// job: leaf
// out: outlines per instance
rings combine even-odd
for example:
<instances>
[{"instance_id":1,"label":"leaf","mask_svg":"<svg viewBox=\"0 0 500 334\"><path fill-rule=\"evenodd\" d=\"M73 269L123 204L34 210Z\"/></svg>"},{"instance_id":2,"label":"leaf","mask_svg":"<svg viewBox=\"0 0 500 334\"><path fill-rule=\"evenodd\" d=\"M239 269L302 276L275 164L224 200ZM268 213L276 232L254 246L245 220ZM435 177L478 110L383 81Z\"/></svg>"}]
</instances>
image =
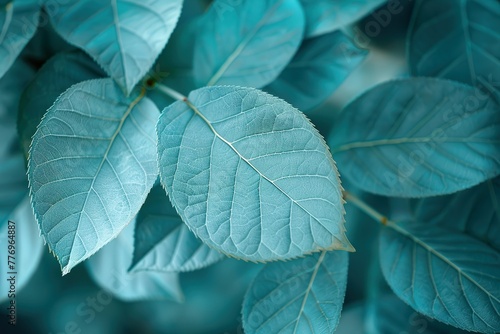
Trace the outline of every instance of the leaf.
<instances>
[{"instance_id":1,"label":"leaf","mask_svg":"<svg viewBox=\"0 0 500 334\"><path fill-rule=\"evenodd\" d=\"M134 87L147 73L157 57L165 46L178 20L182 5L182 0L159 1L155 0L127 0L87 1L69 0L60 4L57 10L50 11L50 17L56 31L69 42L83 49L92 56L121 87L128 95Z\"/></svg>"},{"instance_id":2,"label":"leaf","mask_svg":"<svg viewBox=\"0 0 500 334\"><path fill-rule=\"evenodd\" d=\"M433 319L424 316L418 313L399 299L393 293L382 295L372 302L355 303L345 307L342 313L340 322L335 334L349 334L356 333L379 334L462 334L469 333L450 326L445 325Z\"/></svg>"},{"instance_id":3,"label":"leaf","mask_svg":"<svg viewBox=\"0 0 500 334\"><path fill-rule=\"evenodd\" d=\"M408 55L411 74L447 78L477 86L479 78L486 79L491 76L497 81L500 80L500 33L498 26L500 19L500 3L496 0L466 0L460 1L450 0L434 1L425 0L417 2L413 11L408 37Z\"/></svg>"},{"instance_id":4,"label":"leaf","mask_svg":"<svg viewBox=\"0 0 500 334\"><path fill-rule=\"evenodd\" d=\"M309 38L334 31L353 23L360 19L388 0L300 0L303 6L306 16L306 29L305 36Z\"/></svg>"},{"instance_id":5,"label":"leaf","mask_svg":"<svg viewBox=\"0 0 500 334\"><path fill-rule=\"evenodd\" d=\"M183 222L170 203L162 186L157 184L151 191L145 203L139 212L137 219L134 242L134 255L130 270L137 271L150 271L181 272L197 270L220 261L224 257L220 253L211 249L194 236Z\"/></svg>"},{"instance_id":6,"label":"leaf","mask_svg":"<svg viewBox=\"0 0 500 334\"><path fill-rule=\"evenodd\" d=\"M216 0L201 20L195 42L194 61L194 66L195 81L199 87L219 84L223 85L232 84L260 88L274 80L292 58L299 46L302 39L304 27L304 15L298 0L279 0L239 1L228 4L221 0Z\"/></svg>"},{"instance_id":7,"label":"leaf","mask_svg":"<svg viewBox=\"0 0 500 334\"><path fill-rule=\"evenodd\" d=\"M243 304L243 326L246 333L323 333L327 334L334 332L339 320L346 288L347 280L348 254L340 251L330 252L325 252L288 262L268 263L255 279L246 294Z\"/></svg>"},{"instance_id":8,"label":"leaf","mask_svg":"<svg viewBox=\"0 0 500 334\"><path fill-rule=\"evenodd\" d=\"M28 86L22 95L19 107L18 126L18 130L23 148L27 156L32 139L37 127L46 111L51 107L56 99L66 90L74 84L87 80L99 78L106 75L91 58L81 51L77 50L75 51L62 53L58 54L45 63L43 67L38 71L34 79Z\"/></svg>"},{"instance_id":9,"label":"leaf","mask_svg":"<svg viewBox=\"0 0 500 334\"><path fill-rule=\"evenodd\" d=\"M95 282L104 289L111 292L121 300L126 301L157 300L171 300L179 302L184 300L183 293L180 286L178 274L174 273L142 272L127 272L127 268L131 265L134 240L135 219L133 222L124 228L117 238L109 243L87 261L86 266L90 275Z\"/></svg>"},{"instance_id":10,"label":"leaf","mask_svg":"<svg viewBox=\"0 0 500 334\"><path fill-rule=\"evenodd\" d=\"M434 224L466 233L482 241L498 251L500 251L500 240L498 237L500 234L500 177L492 180L489 180L473 188L446 196L441 196L415 200L411 202L415 219L430 224Z\"/></svg>"},{"instance_id":11,"label":"leaf","mask_svg":"<svg viewBox=\"0 0 500 334\"><path fill-rule=\"evenodd\" d=\"M22 60L17 60L8 71L0 80L0 132L2 135L2 139L0 142L0 157L5 157L20 151L18 136L16 129L16 119L18 111L20 98L23 91L34 75L35 71L31 66Z\"/></svg>"},{"instance_id":12,"label":"leaf","mask_svg":"<svg viewBox=\"0 0 500 334\"><path fill-rule=\"evenodd\" d=\"M399 197L417 197L432 196L451 193L474 186L500 173L500 110L492 100L476 98L476 89L452 81L426 78L410 78L383 83L361 95L345 108L339 118L329 138L329 142L336 160L339 164L341 173L361 189L378 194Z\"/></svg>"},{"instance_id":13,"label":"leaf","mask_svg":"<svg viewBox=\"0 0 500 334\"><path fill-rule=\"evenodd\" d=\"M40 7L37 1L31 0L13 0L5 4L0 4L0 77L1 79L14 63L20 53L36 32L40 14Z\"/></svg>"},{"instance_id":14,"label":"leaf","mask_svg":"<svg viewBox=\"0 0 500 334\"><path fill-rule=\"evenodd\" d=\"M302 111L310 110L324 102L332 93L364 59L367 52L357 48L349 38L343 32L338 31L326 35L306 40L304 42L295 56L279 77L264 89L271 94L284 99Z\"/></svg>"},{"instance_id":15,"label":"leaf","mask_svg":"<svg viewBox=\"0 0 500 334\"><path fill-rule=\"evenodd\" d=\"M44 237L50 249L58 257L64 275L77 264L90 256L112 239L133 219L144 202L157 177L156 154L156 141L152 136L159 111L152 102L144 96L144 91L135 93L127 99L111 79L97 79L76 84L60 96L43 118L33 138L28 165L28 175L34 211Z\"/></svg>"},{"instance_id":16,"label":"leaf","mask_svg":"<svg viewBox=\"0 0 500 334\"><path fill-rule=\"evenodd\" d=\"M384 275L390 286L399 297L419 312L443 322L462 329L486 333L495 333L500 331L500 253L483 242L460 232L430 224L406 223L393 223L382 231L380 244L381 264Z\"/></svg>"},{"instance_id":17,"label":"leaf","mask_svg":"<svg viewBox=\"0 0 500 334\"><path fill-rule=\"evenodd\" d=\"M294 258L309 253L329 249L353 250L345 236L341 188L335 164L322 138L301 112L284 101L252 88L218 86L204 88L193 91L186 102L177 102L164 109L157 127L159 142L158 149L161 181L168 191L171 201L185 223L203 242L225 254L250 261L265 261Z\"/></svg>"}]
</instances>

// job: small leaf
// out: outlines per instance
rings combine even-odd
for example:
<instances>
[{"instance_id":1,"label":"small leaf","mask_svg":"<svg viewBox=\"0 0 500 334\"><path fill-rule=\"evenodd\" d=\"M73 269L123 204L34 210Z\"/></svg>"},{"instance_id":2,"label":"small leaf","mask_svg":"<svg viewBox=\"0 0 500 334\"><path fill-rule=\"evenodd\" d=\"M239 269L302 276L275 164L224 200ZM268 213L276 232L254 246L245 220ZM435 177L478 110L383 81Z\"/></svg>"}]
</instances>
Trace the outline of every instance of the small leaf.
<instances>
[{"instance_id":1,"label":"small leaf","mask_svg":"<svg viewBox=\"0 0 500 334\"><path fill-rule=\"evenodd\" d=\"M215 263L222 259L223 255L213 250L196 238L183 222L170 203L162 186L158 185L152 189L138 215L134 239L134 254L131 268L135 271L148 271L181 272L197 270Z\"/></svg>"},{"instance_id":2,"label":"small leaf","mask_svg":"<svg viewBox=\"0 0 500 334\"><path fill-rule=\"evenodd\" d=\"M129 273L127 270L131 263L133 250L135 221L124 228L117 238L109 243L87 261L86 266L90 275L97 284L123 301L160 300L171 300L179 302L184 299L179 280L178 274L174 273L142 272L137 272Z\"/></svg>"},{"instance_id":3,"label":"small leaf","mask_svg":"<svg viewBox=\"0 0 500 334\"><path fill-rule=\"evenodd\" d=\"M5 74L14 63L20 53L36 32L40 14L40 8L38 1L32 0L18 1L20 0L13 0L4 4L0 4L0 78L4 76Z\"/></svg>"},{"instance_id":4,"label":"small leaf","mask_svg":"<svg viewBox=\"0 0 500 334\"><path fill-rule=\"evenodd\" d=\"M304 27L304 15L298 0L283 0L233 1L234 5L228 4L221 0L216 0L202 19L196 39L194 58L194 67L195 81L199 87L217 84L234 84L259 88L265 86L275 79L291 59L298 48L302 39Z\"/></svg>"},{"instance_id":5,"label":"small leaf","mask_svg":"<svg viewBox=\"0 0 500 334\"><path fill-rule=\"evenodd\" d=\"M434 225L407 222L390 225L382 231L380 244L381 264L384 275L390 286L399 297L419 312L443 322L462 329L486 333L497 333L500 329L500 253L484 243L466 234Z\"/></svg>"},{"instance_id":6,"label":"small leaf","mask_svg":"<svg viewBox=\"0 0 500 334\"><path fill-rule=\"evenodd\" d=\"M348 253L340 251L328 252L324 252L292 261L267 264L255 279L247 292L243 304L243 325L246 333L303 333L328 334L334 332L338 324L344 298L347 281Z\"/></svg>"},{"instance_id":7,"label":"small leaf","mask_svg":"<svg viewBox=\"0 0 500 334\"><path fill-rule=\"evenodd\" d=\"M182 0L159 1L155 0L111 0L89 1L69 0L57 5L57 9L49 12L51 20L57 32L69 42L83 49L91 55L122 88L126 93L130 93L134 87L147 73L166 44L178 20L182 5Z\"/></svg>"},{"instance_id":8,"label":"small leaf","mask_svg":"<svg viewBox=\"0 0 500 334\"><path fill-rule=\"evenodd\" d=\"M73 267L90 256L112 239L133 219L144 202L157 177L156 154L156 140L151 137L159 112L151 101L138 91L127 99L111 79L98 79L84 82L73 86L59 97L55 104L46 113L33 138L28 165L28 174L34 210L43 235L51 251L58 257L64 275Z\"/></svg>"},{"instance_id":9,"label":"small leaf","mask_svg":"<svg viewBox=\"0 0 500 334\"><path fill-rule=\"evenodd\" d=\"M252 261L265 261L294 258L306 254L327 249L353 250L345 236L341 188L335 164L322 138L301 112L282 100L255 89L225 86L218 86L199 89L191 93L187 102L175 102L164 110L157 127L159 142L158 148L161 182L167 188L171 201L188 227L205 243L225 254Z\"/></svg>"},{"instance_id":10,"label":"small leaf","mask_svg":"<svg viewBox=\"0 0 500 334\"><path fill-rule=\"evenodd\" d=\"M424 222L427 224L434 224L466 233L488 244L493 248L500 251L500 178L495 178L472 188L446 196L433 197L411 201L411 203L416 220Z\"/></svg>"},{"instance_id":11,"label":"small leaf","mask_svg":"<svg viewBox=\"0 0 500 334\"><path fill-rule=\"evenodd\" d=\"M264 89L271 94L282 98L302 111L310 110L325 101L332 93L364 59L367 52L357 48L349 38L343 32L338 31L315 38L305 40L295 56L279 77Z\"/></svg>"},{"instance_id":12,"label":"small leaf","mask_svg":"<svg viewBox=\"0 0 500 334\"><path fill-rule=\"evenodd\" d=\"M334 155L341 169L341 173L361 189L381 195L404 197L421 197L448 194L474 186L500 173L500 109L494 102L483 95L477 95L477 89L454 82L445 80L425 78L413 78L393 81L381 84L358 97L344 109L331 133L329 140Z\"/></svg>"},{"instance_id":13,"label":"small leaf","mask_svg":"<svg viewBox=\"0 0 500 334\"><path fill-rule=\"evenodd\" d=\"M306 37L311 37L331 32L346 26L360 19L388 0L300 0L304 8L306 16Z\"/></svg>"},{"instance_id":14,"label":"small leaf","mask_svg":"<svg viewBox=\"0 0 500 334\"><path fill-rule=\"evenodd\" d=\"M46 111L51 107L56 99L67 89L74 84L87 80L99 78L106 75L91 58L81 51L75 50L76 51L62 53L58 54L45 63L43 67L38 71L35 77L23 93L19 107L18 124L18 130L25 154L27 155L31 144L32 138L36 131L36 129Z\"/></svg>"},{"instance_id":15,"label":"small leaf","mask_svg":"<svg viewBox=\"0 0 500 334\"><path fill-rule=\"evenodd\" d=\"M496 81L500 80L500 33L499 27L500 17L500 3L496 0L443 0L439 1L427 0L419 0L415 5L408 35L408 54L411 74L447 78L473 85L479 84L478 79L487 79L492 76Z\"/></svg>"}]
</instances>

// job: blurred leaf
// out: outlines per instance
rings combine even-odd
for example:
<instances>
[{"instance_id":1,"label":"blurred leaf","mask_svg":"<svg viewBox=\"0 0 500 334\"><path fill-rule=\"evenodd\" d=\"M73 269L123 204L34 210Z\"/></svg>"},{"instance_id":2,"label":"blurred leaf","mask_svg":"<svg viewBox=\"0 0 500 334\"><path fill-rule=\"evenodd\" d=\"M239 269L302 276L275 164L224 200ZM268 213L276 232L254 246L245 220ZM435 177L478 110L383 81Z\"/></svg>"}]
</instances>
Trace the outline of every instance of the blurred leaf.
<instances>
[{"instance_id":1,"label":"blurred leaf","mask_svg":"<svg viewBox=\"0 0 500 334\"><path fill-rule=\"evenodd\" d=\"M14 0L0 5L0 77L1 79L14 63L20 53L36 32L40 14L40 7L37 0Z\"/></svg>"},{"instance_id":2,"label":"blurred leaf","mask_svg":"<svg viewBox=\"0 0 500 334\"><path fill-rule=\"evenodd\" d=\"M500 331L500 253L484 243L466 234L434 225L404 222L406 223L392 223L382 230L380 246L381 265L386 280L397 295L416 310L428 316L461 329L486 333L495 333Z\"/></svg>"},{"instance_id":3,"label":"blurred leaf","mask_svg":"<svg viewBox=\"0 0 500 334\"><path fill-rule=\"evenodd\" d=\"M158 149L161 181L168 191L171 201L187 225L203 242L227 255L251 261L265 261L294 258L302 255L327 249L353 249L345 236L341 188L335 164L322 138L303 114L284 101L256 89L226 86L217 86L199 89L191 93L187 102L179 101L166 108L161 115L157 128L159 142Z\"/></svg>"},{"instance_id":4,"label":"blurred leaf","mask_svg":"<svg viewBox=\"0 0 500 334\"><path fill-rule=\"evenodd\" d=\"M222 0L216 0L203 17L196 37L194 59L194 71L196 84L200 87L217 84L224 85L239 85L259 88L268 84L275 79L291 59L301 43L304 29L304 15L298 0L271 0L249 1L235 1L228 3Z\"/></svg>"},{"instance_id":5,"label":"blurred leaf","mask_svg":"<svg viewBox=\"0 0 500 334\"><path fill-rule=\"evenodd\" d=\"M402 197L419 197L448 194L474 186L500 173L500 108L489 99L475 99L477 89L447 80L424 78L410 78L383 83L364 93L348 105L343 111L330 135L329 142L341 173L361 189L382 195Z\"/></svg>"},{"instance_id":6,"label":"blurred leaf","mask_svg":"<svg viewBox=\"0 0 500 334\"><path fill-rule=\"evenodd\" d=\"M49 15L56 31L69 42L83 49L90 54L123 89L129 95L134 87L150 69L157 57L165 46L176 24L180 14L183 0L158 1L152 0L126 0L90 1L68 0L58 6L56 10L50 11Z\"/></svg>"},{"instance_id":7,"label":"blurred leaf","mask_svg":"<svg viewBox=\"0 0 500 334\"><path fill-rule=\"evenodd\" d=\"M488 244L493 248L500 252L500 178L495 178L470 189L446 196L442 196L416 200L411 201L414 214L416 220L429 224L434 224L466 233Z\"/></svg>"},{"instance_id":8,"label":"blurred leaf","mask_svg":"<svg viewBox=\"0 0 500 334\"><path fill-rule=\"evenodd\" d=\"M64 275L77 264L90 256L112 239L133 219L144 202L157 177L156 149L156 138L152 138L159 111L143 93L136 92L130 97L126 98L116 84L110 79L97 79L76 84L60 96L44 117L34 136L30 151L28 175L34 210L46 241L60 263Z\"/></svg>"},{"instance_id":9,"label":"blurred leaf","mask_svg":"<svg viewBox=\"0 0 500 334\"><path fill-rule=\"evenodd\" d=\"M134 239L134 255L130 270L137 271L153 271L176 272L193 271L213 264L222 259L223 255L205 245L188 229L172 206L162 186L158 184L154 186L138 214Z\"/></svg>"},{"instance_id":10,"label":"blurred leaf","mask_svg":"<svg viewBox=\"0 0 500 334\"><path fill-rule=\"evenodd\" d=\"M107 291L111 292L118 298L124 301L157 300L167 300L182 301L184 297L179 282L178 274L174 273L143 272L126 272L131 263L133 250L135 221L126 226L116 239L110 242L97 253L88 260L86 264L90 275L97 284Z\"/></svg>"},{"instance_id":11,"label":"blurred leaf","mask_svg":"<svg viewBox=\"0 0 500 334\"><path fill-rule=\"evenodd\" d=\"M304 41L296 55L276 80L263 89L271 94L282 98L302 111L306 111L315 107L324 102L345 79L364 59L367 52L357 48L349 38L339 31Z\"/></svg>"},{"instance_id":12,"label":"blurred leaf","mask_svg":"<svg viewBox=\"0 0 500 334\"><path fill-rule=\"evenodd\" d=\"M76 51L62 53L58 54L49 60L37 73L35 77L23 93L19 107L18 126L18 130L25 155L27 156L32 139L43 116L61 94L72 85L87 80L106 76L105 74L91 58L81 51L75 50Z\"/></svg>"},{"instance_id":13,"label":"blurred leaf","mask_svg":"<svg viewBox=\"0 0 500 334\"><path fill-rule=\"evenodd\" d=\"M477 86L479 77L485 79L491 76L496 80L500 80L500 32L499 28L500 16L500 2L496 0L465 0L461 1L451 0L418 0L415 6L408 36L408 54L411 71L414 75L441 77L455 80Z\"/></svg>"},{"instance_id":14,"label":"blurred leaf","mask_svg":"<svg viewBox=\"0 0 500 334\"><path fill-rule=\"evenodd\" d=\"M342 251L336 251L328 252L323 252L292 261L271 263L266 265L256 278L247 292L243 305L243 324L246 333L264 333L268 334L277 333L333 333L338 323L344 298L347 280L348 254Z\"/></svg>"},{"instance_id":15,"label":"blurred leaf","mask_svg":"<svg viewBox=\"0 0 500 334\"><path fill-rule=\"evenodd\" d=\"M334 31L353 23L369 13L388 0L300 0L304 8L306 16L306 28L305 37L312 37Z\"/></svg>"}]
</instances>

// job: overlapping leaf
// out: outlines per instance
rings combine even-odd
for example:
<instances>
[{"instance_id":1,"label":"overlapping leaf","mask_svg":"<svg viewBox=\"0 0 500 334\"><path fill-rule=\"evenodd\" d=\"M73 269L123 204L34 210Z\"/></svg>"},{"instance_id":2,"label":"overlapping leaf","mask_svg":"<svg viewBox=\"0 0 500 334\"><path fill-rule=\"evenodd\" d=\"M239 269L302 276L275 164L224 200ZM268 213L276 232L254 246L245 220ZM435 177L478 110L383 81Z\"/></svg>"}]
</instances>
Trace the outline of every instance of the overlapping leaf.
<instances>
[{"instance_id":1,"label":"overlapping leaf","mask_svg":"<svg viewBox=\"0 0 500 334\"><path fill-rule=\"evenodd\" d=\"M478 184L500 173L500 109L494 102L483 95L477 95L477 89L447 80L424 78L410 78L383 83L363 94L346 107L337 121L329 139L329 144L342 174L349 178L355 185L367 191L383 195L405 197L420 197L452 193Z\"/></svg>"},{"instance_id":2,"label":"overlapping leaf","mask_svg":"<svg viewBox=\"0 0 500 334\"><path fill-rule=\"evenodd\" d=\"M500 19L500 3L496 0L465 0L461 1L449 0L436 1L430 0L421 0L416 3L413 13L412 22L409 29L408 50L410 68L413 74L420 75L447 78L467 83L472 85L481 84L478 80L500 81L500 75L500 31L497 26Z\"/></svg>"},{"instance_id":3,"label":"overlapping leaf","mask_svg":"<svg viewBox=\"0 0 500 334\"><path fill-rule=\"evenodd\" d=\"M416 310L426 315L453 326L467 330L485 333L495 333L500 331L500 253L485 243L463 233L433 225L418 223L393 223L382 231L380 249L382 270L387 281L397 295Z\"/></svg>"},{"instance_id":4,"label":"overlapping leaf","mask_svg":"<svg viewBox=\"0 0 500 334\"><path fill-rule=\"evenodd\" d=\"M224 0L216 0L207 12L199 26L196 41L194 57L194 72L196 84L200 87L207 85L222 84L231 84L261 88L276 78L291 59L298 48L302 39L304 28L304 14L298 0L281 0L237 1L231 6L224 4Z\"/></svg>"},{"instance_id":5,"label":"overlapping leaf","mask_svg":"<svg viewBox=\"0 0 500 334\"><path fill-rule=\"evenodd\" d=\"M353 23L369 13L373 10L388 0L300 0L304 8L306 16L306 37L311 37L331 32Z\"/></svg>"},{"instance_id":6,"label":"overlapping leaf","mask_svg":"<svg viewBox=\"0 0 500 334\"><path fill-rule=\"evenodd\" d=\"M151 191L145 203L138 214L134 239L134 254L131 268L135 271L153 271L180 272L197 270L210 265L222 259L223 255L210 248L199 240L195 236L182 221L169 201L163 188L158 183Z\"/></svg>"},{"instance_id":7,"label":"overlapping leaf","mask_svg":"<svg viewBox=\"0 0 500 334\"><path fill-rule=\"evenodd\" d=\"M26 45L35 34L38 24L40 13L40 6L37 0L15 0L0 4L0 78L5 74L14 63L16 59Z\"/></svg>"},{"instance_id":8,"label":"overlapping leaf","mask_svg":"<svg viewBox=\"0 0 500 334\"><path fill-rule=\"evenodd\" d=\"M203 242L226 254L251 261L264 261L293 258L309 253L326 249L353 249L345 237L341 188L335 164L322 138L301 112L282 100L255 89L225 86L215 86L192 91L187 101L178 101L164 110L157 127L159 142L158 148L161 182L167 189L172 202L184 221Z\"/></svg>"},{"instance_id":9,"label":"overlapping leaf","mask_svg":"<svg viewBox=\"0 0 500 334\"><path fill-rule=\"evenodd\" d=\"M42 233L52 252L57 256L64 274L77 264L87 258L112 239L130 222L140 209L157 177L156 140L152 136L159 112L152 102L144 96L144 92L138 92L127 98L111 79L97 79L74 85L61 96L45 115L33 139L30 151L28 174L33 205Z\"/></svg>"},{"instance_id":10,"label":"overlapping leaf","mask_svg":"<svg viewBox=\"0 0 500 334\"><path fill-rule=\"evenodd\" d=\"M134 236L135 220L123 229L119 236L104 247L100 251L90 258L86 264L90 275L96 283L106 290L111 291L113 295L124 301L159 300L166 300L181 301L184 299L179 280L178 274L174 273L144 272L127 272L127 268L130 266L134 245Z\"/></svg>"},{"instance_id":11,"label":"overlapping leaf","mask_svg":"<svg viewBox=\"0 0 500 334\"><path fill-rule=\"evenodd\" d=\"M182 5L182 0L163 1L159 0L113 0L87 1L71 0L59 4L56 9L49 12L51 19L56 31L69 42L83 49L92 56L121 87L129 94L135 86L149 70L167 42L178 20Z\"/></svg>"},{"instance_id":12,"label":"overlapping leaf","mask_svg":"<svg viewBox=\"0 0 500 334\"><path fill-rule=\"evenodd\" d=\"M58 54L48 61L44 65L37 73L34 79L28 86L22 95L19 107L18 126L18 131L21 138L22 146L26 155L27 155L31 141L37 127L46 111L51 107L57 98L67 89L74 84L87 80L95 79L106 75L92 59L81 51L73 51Z\"/></svg>"},{"instance_id":13,"label":"overlapping leaf","mask_svg":"<svg viewBox=\"0 0 500 334\"><path fill-rule=\"evenodd\" d=\"M326 100L332 93L363 60L368 52L358 49L349 38L343 32L338 31L304 41L297 53L278 78L263 89L272 94L282 98L302 111L306 111L317 106Z\"/></svg>"},{"instance_id":14,"label":"overlapping leaf","mask_svg":"<svg viewBox=\"0 0 500 334\"><path fill-rule=\"evenodd\" d=\"M267 334L280 333L301 333L328 334L334 332L339 320L346 288L347 280L348 253L340 251L324 252L292 261L267 264L258 275L247 292L243 305L243 325L246 333L263 333Z\"/></svg>"}]
</instances>

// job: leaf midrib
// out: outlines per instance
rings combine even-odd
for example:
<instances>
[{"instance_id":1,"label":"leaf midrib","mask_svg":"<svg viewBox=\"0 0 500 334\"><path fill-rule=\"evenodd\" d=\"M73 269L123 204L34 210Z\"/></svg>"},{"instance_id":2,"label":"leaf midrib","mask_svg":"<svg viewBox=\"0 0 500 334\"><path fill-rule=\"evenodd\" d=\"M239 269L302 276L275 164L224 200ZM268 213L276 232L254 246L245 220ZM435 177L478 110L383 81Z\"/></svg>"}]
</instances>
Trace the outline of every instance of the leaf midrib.
<instances>
[{"instance_id":1,"label":"leaf midrib","mask_svg":"<svg viewBox=\"0 0 500 334\"><path fill-rule=\"evenodd\" d=\"M142 89L141 93L131 102L128 108L121 119L119 124L116 130L110 139L110 141L101 161L95 174L93 178L84 201L81 212L79 213L77 226L75 230L75 236L73 239L70 253L68 257L68 263L63 268L63 275L69 272L69 268L70 262L78 232L81 222L81 217L84 211L87 204L88 199L96 181L107 158L116 138L120 132L126 120L134 108L142 99L145 95L145 89Z\"/></svg>"},{"instance_id":2,"label":"leaf midrib","mask_svg":"<svg viewBox=\"0 0 500 334\"><path fill-rule=\"evenodd\" d=\"M402 144L435 142L442 143L474 143L495 144L499 144L500 140L487 140L489 139L480 140L479 138L475 139L456 137L449 137L443 138L435 137L419 137L411 138L403 137L405 138L384 139L365 141L358 141L338 146L332 148L332 154L353 149L366 148L381 146L398 145Z\"/></svg>"}]
</instances>

